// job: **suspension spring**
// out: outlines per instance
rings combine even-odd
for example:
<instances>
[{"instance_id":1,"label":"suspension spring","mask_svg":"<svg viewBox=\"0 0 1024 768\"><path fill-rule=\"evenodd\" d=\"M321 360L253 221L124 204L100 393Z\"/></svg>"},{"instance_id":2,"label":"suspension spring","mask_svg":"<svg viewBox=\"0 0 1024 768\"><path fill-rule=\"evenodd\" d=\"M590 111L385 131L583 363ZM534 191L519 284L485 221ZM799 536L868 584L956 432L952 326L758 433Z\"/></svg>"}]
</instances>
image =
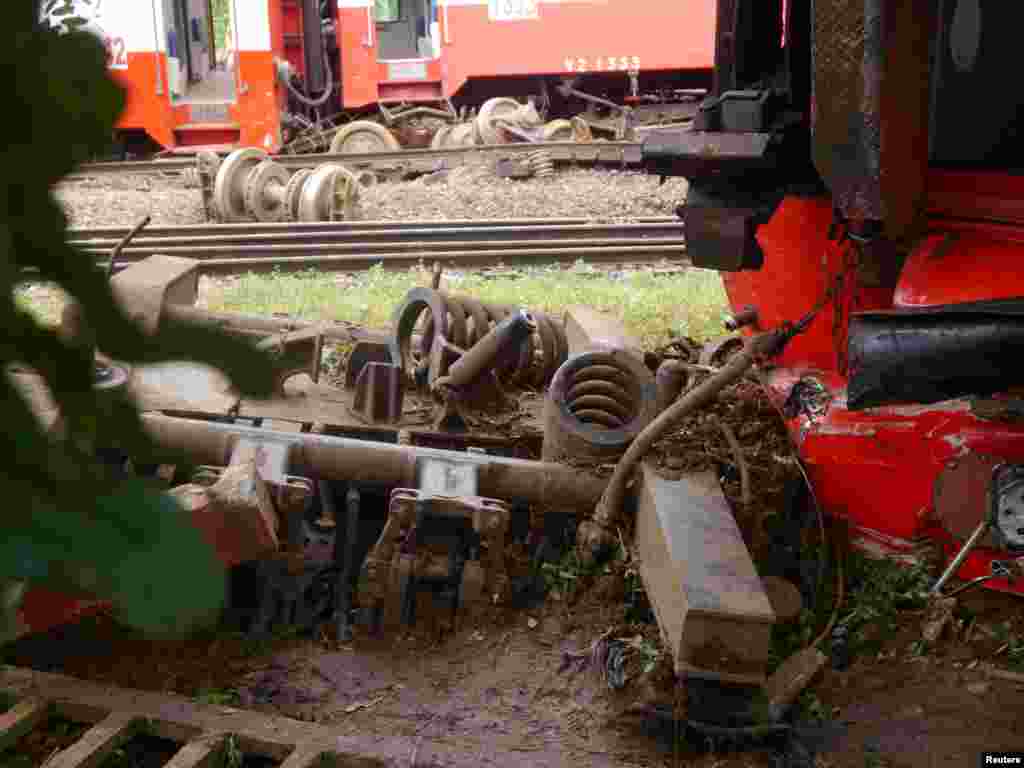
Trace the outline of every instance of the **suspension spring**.
<instances>
[{"instance_id":1,"label":"suspension spring","mask_svg":"<svg viewBox=\"0 0 1024 768\"><path fill-rule=\"evenodd\" d=\"M467 351L504 319L520 308L515 306L485 303L468 296L458 296L428 288L414 288L396 311L391 349L392 358L407 374L426 373L428 381L432 383L445 374L452 360L430 355L437 335L458 349ZM524 343L518 358L500 362L495 371L503 381L520 386L542 388L550 382L558 368L568 358L568 343L561 323L544 313L530 312L536 323L536 330ZM413 335L422 318L422 330L418 343L414 343Z\"/></svg>"}]
</instances>

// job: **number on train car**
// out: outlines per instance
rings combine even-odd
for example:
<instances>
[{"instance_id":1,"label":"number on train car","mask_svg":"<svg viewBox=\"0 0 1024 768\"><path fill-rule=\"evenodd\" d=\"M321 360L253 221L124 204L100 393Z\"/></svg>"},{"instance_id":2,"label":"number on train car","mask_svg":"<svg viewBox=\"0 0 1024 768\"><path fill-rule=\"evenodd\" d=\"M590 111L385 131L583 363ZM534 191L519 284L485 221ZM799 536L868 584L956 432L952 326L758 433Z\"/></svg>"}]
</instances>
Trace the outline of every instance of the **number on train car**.
<instances>
[{"instance_id":1,"label":"number on train car","mask_svg":"<svg viewBox=\"0 0 1024 768\"><path fill-rule=\"evenodd\" d=\"M528 20L539 18L538 9L538 0L489 0L489 15L491 20L498 21Z\"/></svg>"},{"instance_id":2,"label":"number on train car","mask_svg":"<svg viewBox=\"0 0 1024 768\"><path fill-rule=\"evenodd\" d=\"M613 56L588 58L567 56L564 60L564 67L566 71L582 73L593 71L636 71L640 69L640 56Z\"/></svg>"},{"instance_id":3,"label":"number on train car","mask_svg":"<svg viewBox=\"0 0 1024 768\"><path fill-rule=\"evenodd\" d=\"M105 38L105 43L107 54L107 60L108 68L115 69L128 69L127 50L124 37L108 37Z\"/></svg>"}]
</instances>

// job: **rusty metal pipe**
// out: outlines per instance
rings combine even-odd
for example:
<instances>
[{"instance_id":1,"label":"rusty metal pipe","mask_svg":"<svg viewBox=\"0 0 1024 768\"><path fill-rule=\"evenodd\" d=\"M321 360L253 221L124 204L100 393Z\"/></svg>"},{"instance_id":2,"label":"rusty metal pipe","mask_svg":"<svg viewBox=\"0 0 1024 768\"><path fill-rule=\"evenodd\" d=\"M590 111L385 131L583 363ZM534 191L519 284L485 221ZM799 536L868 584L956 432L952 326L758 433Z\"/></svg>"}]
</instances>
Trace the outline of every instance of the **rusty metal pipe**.
<instances>
[{"instance_id":1,"label":"rusty metal pipe","mask_svg":"<svg viewBox=\"0 0 1024 768\"><path fill-rule=\"evenodd\" d=\"M504 319L485 335L454 363L450 366L448 375L437 382L459 389L469 386L486 370L490 368L519 348L522 344L537 328L534 318L525 310L519 310Z\"/></svg>"},{"instance_id":2,"label":"rusty metal pipe","mask_svg":"<svg viewBox=\"0 0 1024 768\"><path fill-rule=\"evenodd\" d=\"M344 343L353 343L361 341L371 341L387 343L389 336L388 329L374 331L355 325L325 322L319 323L292 318L278 318L231 313L221 313L204 310L193 306L177 305L167 305L162 312L180 320L211 325L231 332L267 336L303 330L317 329L325 340Z\"/></svg>"},{"instance_id":3,"label":"rusty metal pipe","mask_svg":"<svg viewBox=\"0 0 1024 768\"><path fill-rule=\"evenodd\" d=\"M502 499L513 499L554 507L566 511L591 510L604 491L606 480L557 464L421 447L407 446L303 433L292 433L157 415L143 415L142 420L154 444L156 454L174 460L183 453L198 464L226 465L239 438L291 444L291 462L321 479L388 486L416 487L416 458L425 457L476 464L478 468L478 488L481 495Z\"/></svg>"},{"instance_id":4,"label":"rusty metal pipe","mask_svg":"<svg viewBox=\"0 0 1024 768\"><path fill-rule=\"evenodd\" d=\"M658 368L656 373L657 413L665 411L679 396L688 381L690 370L686 363L679 360L671 359L664 361Z\"/></svg>"}]
</instances>

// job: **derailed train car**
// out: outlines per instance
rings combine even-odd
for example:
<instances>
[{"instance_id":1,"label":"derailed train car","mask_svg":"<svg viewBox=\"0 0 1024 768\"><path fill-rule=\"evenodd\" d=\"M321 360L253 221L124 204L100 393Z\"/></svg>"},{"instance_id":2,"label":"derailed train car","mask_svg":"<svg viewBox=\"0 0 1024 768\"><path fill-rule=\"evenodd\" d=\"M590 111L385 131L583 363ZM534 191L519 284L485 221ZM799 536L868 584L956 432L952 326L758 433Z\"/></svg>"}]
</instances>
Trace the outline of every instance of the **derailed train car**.
<instances>
[{"instance_id":1,"label":"derailed train car","mask_svg":"<svg viewBox=\"0 0 1024 768\"><path fill-rule=\"evenodd\" d=\"M429 143L440 126L455 121L458 107L478 108L493 97L535 97L542 111L563 109L565 97L556 87L564 83L607 95L621 103L639 104L652 94L708 85L713 59L714 14L713 3L648 0L640 5L624 0L169 0L49 0L42 9L44 20L57 27L77 19L106 42L112 74L127 90L127 106L118 124L120 138L135 152L148 145L170 150L256 146L276 152L295 131L328 118L370 117L382 130L362 128L362 144L375 137L380 149L396 147L410 119L418 129L415 141ZM398 109L408 120L393 118Z\"/></svg>"}]
</instances>

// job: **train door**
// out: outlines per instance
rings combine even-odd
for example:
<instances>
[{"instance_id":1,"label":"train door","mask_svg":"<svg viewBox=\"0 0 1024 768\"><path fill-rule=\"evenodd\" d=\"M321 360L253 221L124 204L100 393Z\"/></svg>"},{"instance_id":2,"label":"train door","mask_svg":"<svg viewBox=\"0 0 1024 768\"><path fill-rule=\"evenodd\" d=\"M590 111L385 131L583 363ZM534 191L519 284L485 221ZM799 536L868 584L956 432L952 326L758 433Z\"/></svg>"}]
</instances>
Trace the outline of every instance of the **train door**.
<instances>
[{"instance_id":1,"label":"train door","mask_svg":"<svg viewBox=\"0 0 1024 768\"><path fill-rule=\"evenodd\" d=\"M235 12L235 0L161 0L166 32L167 74L172 105L206 105L212 110L210 114L193 120L193 122L219 122L227 119L227 105L236 101Z\"/></svg>"},{"instance_id":2,"label":"train door","mask_svg":"<svg viewBox=\"0 0 1024 768\"><path fill-rule=\"evenodd\" d=\"M383 61L431 59L438 57L439 47L437 16L437 0L375 0L374 13L378 44L378 60Z\"/></svg>"}]
</instances>

